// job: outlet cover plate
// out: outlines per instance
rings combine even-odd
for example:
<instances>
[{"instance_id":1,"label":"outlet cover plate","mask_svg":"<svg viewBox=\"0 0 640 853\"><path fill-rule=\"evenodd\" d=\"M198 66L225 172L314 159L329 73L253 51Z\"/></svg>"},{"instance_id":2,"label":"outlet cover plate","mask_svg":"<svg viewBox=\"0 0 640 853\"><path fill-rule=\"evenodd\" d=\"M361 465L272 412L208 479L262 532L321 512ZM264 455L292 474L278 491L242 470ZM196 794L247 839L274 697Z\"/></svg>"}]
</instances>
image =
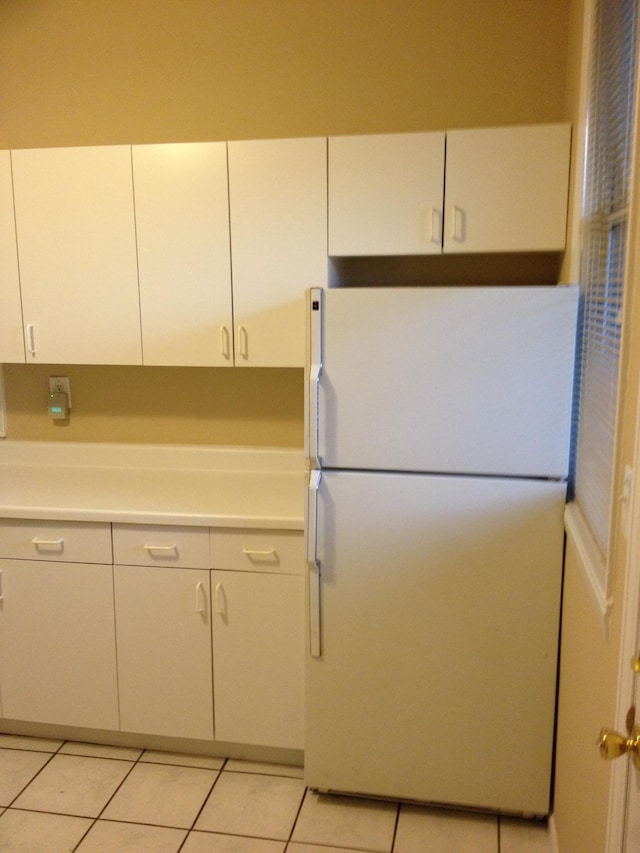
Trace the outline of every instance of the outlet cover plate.
<instances>
[{"instance_id":1,"label":"outlet cover plate","mask_svg":"<svg viewBox=\"0 0 640 853\"><path fill-rule=\"evenodd\" d=\"M49 393L62 392L67 394L68 408L71 408L72 405L70 391L70 383L68 377L63 377L56 376L52 377L49 377Z\"/></svg>"}]
</instances>

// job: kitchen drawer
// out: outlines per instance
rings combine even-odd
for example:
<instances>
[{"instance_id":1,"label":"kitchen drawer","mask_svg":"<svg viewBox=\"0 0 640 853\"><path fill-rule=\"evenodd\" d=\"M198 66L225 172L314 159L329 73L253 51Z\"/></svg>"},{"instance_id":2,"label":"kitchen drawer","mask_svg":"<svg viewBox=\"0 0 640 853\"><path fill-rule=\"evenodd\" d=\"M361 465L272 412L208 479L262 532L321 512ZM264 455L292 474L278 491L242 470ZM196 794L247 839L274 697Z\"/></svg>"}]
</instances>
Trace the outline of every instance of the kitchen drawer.
<instances>
[{"instance_id":1,"label":"kitchen drawer","mask_svg":"<svg viewBox=\"0 0 640 853\"><path fill-rule=\"evenodd\" d=\"M90 523L20 519L1 519L0 524L0 557L21 559L112 564L111 530L109 523Z\"/></svg>"},{"instance_id":2,"label":"kitchen drawer","mask_svg":"<svg viewBox=\"0 0 640 853\"><path fill-rule=\"evenodd\" d=\"M211 529L211 559L213 568L224 570L262 571L266 572L290 574L302 574L304 569L304 537L301 531L246 529Z\"/></svg>"},{"instance_id":3,"label":"kitchen drawer","mask_svg":"<svg viewBox=\"0 0 640 853\"><path fill-rule=\"evenodd\" d=\"M113 524L114 563L121 565L156 566L209 569L209 541L208 528L178 526Z\"/></svg>"}]
</instances>

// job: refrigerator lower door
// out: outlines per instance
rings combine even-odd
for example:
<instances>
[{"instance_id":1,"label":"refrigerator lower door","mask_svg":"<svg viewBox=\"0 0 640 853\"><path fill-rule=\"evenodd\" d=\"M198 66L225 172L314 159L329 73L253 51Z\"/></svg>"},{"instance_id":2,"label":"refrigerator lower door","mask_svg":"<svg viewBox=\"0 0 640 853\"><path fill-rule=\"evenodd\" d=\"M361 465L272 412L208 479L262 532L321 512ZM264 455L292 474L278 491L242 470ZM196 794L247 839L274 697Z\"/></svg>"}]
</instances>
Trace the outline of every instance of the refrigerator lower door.
<instances>
[{"instance_id":1,"label":"refrigerator lower door","mask_svg":"<svg viewBox=\"0 0 640 853\"><path fill-rule=\"evenodd\" d=\"M307 658L305 780L308 786L322 790L452 804L498 811L542 815L549 811L561 586L565 486L557 483L508 479L323 471L317 494L317 555L321 576L320 593L321 655Z\"/></svg>"}]
</instances>

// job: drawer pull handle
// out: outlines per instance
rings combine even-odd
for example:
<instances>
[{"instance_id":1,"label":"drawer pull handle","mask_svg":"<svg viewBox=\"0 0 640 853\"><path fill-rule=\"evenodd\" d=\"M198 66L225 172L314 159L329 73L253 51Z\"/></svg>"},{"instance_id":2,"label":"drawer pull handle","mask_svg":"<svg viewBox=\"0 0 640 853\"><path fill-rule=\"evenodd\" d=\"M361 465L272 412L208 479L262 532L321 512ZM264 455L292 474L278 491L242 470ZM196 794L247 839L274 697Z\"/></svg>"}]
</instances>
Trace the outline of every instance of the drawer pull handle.
<instances>
[{"instance_id":1,"label":"drawer pull handle","mask_svg":"<svg viewBox=\"0 0 640 853\"><path fill-rule=\"evenodd\" d=\"M168 552L172 551L177 552L177 544L163 545L156 545L147 543L143 545L144 550L150 552L155 551Z\"/></svg>"},{"instance_id":2,"label":"drawer pull handle","mask_svg":"<svg viewBox=\"0 0 640 853\"><path fill-rule=\"evenodd\" d=\"M37 547L58 547L62 548L64 542L64 538L54 539L43 539L35 537L30 541Z\"/></svg>"},{"instance_id":3,"label":"drawer pull handle","mask_svg":"<svg viewBox=\"0 0 640 853\"><path fill-rule=\"evenodd\" d=\"M243 547L241 552L249 557L271 557L276 555L276 549L274 548L266 549L262 550L258 549L254 549Z\"/></svg>"}]
</instances>

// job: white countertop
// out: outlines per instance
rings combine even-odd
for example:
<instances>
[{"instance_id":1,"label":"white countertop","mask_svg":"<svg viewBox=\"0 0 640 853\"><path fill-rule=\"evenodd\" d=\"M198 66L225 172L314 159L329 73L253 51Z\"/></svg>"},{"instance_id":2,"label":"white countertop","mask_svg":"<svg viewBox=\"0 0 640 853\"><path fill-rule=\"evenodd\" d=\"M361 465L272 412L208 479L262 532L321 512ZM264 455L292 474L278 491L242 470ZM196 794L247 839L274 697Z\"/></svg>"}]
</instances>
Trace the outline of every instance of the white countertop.
<instances>
[{"instance_id":1,"label":"white countertop","mask_svg":"<svg viewBox=\"0 0 640 853\"><path fill-rule=\"evenodd\" d=\"M0 517L233 527L265 527L283 529L303 529L305 469L302 450L229 447L33 442L0 440Z\"/></svg>"}]
</instances>

